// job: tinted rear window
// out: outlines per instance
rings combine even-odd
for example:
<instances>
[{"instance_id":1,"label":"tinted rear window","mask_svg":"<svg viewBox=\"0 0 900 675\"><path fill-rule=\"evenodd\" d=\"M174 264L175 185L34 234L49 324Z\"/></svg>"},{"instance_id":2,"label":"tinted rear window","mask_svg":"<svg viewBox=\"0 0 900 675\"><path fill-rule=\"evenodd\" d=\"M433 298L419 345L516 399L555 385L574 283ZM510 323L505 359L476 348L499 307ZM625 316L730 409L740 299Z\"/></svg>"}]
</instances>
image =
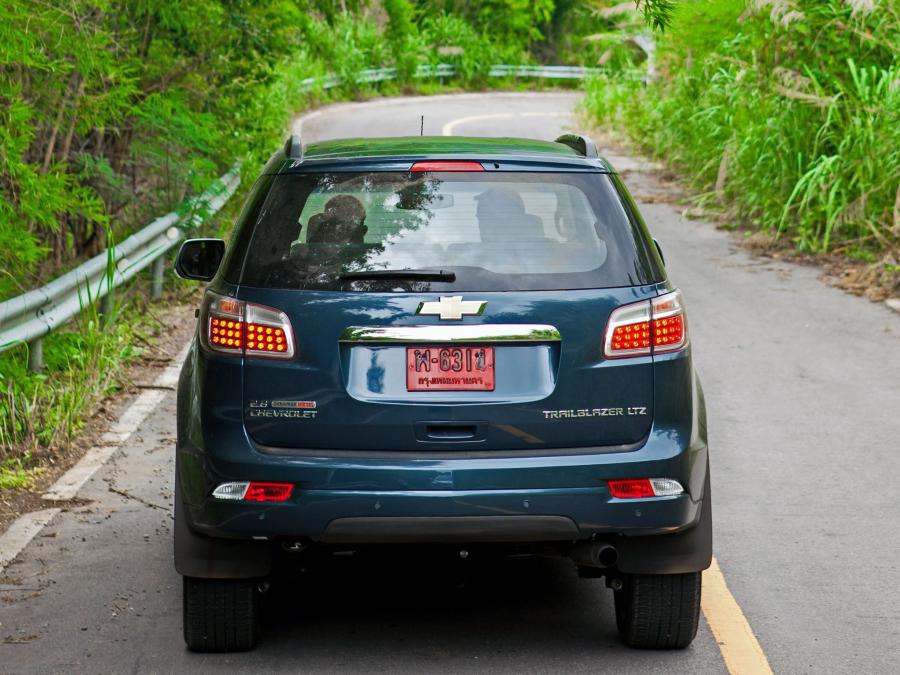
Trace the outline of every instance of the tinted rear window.
<instances>
[{"instance_id":1,"label":"tinted rear window","mask_svg":"<svg viewBox=\"0 0 900 675\"><path fill-rule=\"evenodd\" d=\"M299 174L276 176L256 220L247 248L240 283L258 287L352 291L547 290L614 287L649 284L661 280L661 274L642 227L623 207L623 201L608 175L596 173L373 173ZM442 279L341 278L348 274L404 272L409 270L443 272Z\"/></svg>"}]
</instances>

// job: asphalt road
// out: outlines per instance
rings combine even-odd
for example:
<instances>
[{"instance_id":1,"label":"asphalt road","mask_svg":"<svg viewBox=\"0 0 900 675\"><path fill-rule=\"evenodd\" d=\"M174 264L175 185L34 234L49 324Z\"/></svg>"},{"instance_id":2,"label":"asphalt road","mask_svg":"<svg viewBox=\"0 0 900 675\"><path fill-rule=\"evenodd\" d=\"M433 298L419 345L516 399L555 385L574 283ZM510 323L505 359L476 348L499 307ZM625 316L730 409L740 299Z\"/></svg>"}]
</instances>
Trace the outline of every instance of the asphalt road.
<instances>
[{"instance_id":1,"label":"asphalt road","mask_svg":"<svg viewBox=\"0 0 900 675\"><path fill-rule=\"evenodd\" d=\"M705 222L685 220L638 160L612 155L666 254L669 274L686 294L696 361L704 383L709 413L716 526L715 553L728 584L776 673L900 673L900 497L900 314L825 286L814 268L754 258L736 246L732 237ZM256 652L234 655L197 655L186 652L181 639L180 581L171 564L171 502L175 401L170 391L127 443L80 491L78 500L52 520L0 577L0 673L145 672L423 671L705 673L726 672L722 654L705 622L693 646L683 652L649 653L624 649L616 638L611 595L600 581L578 580L570 564L551 560L400 561L341 559L328 571L313 571L267 595L264 638ZM494 94L335 106L302 122L305 141L353 135L418 134L422 114L426 134L513 135L550 139L578 124L570 114L577 98L566 94L500 95Z\"/></svg>"}]
</instances>

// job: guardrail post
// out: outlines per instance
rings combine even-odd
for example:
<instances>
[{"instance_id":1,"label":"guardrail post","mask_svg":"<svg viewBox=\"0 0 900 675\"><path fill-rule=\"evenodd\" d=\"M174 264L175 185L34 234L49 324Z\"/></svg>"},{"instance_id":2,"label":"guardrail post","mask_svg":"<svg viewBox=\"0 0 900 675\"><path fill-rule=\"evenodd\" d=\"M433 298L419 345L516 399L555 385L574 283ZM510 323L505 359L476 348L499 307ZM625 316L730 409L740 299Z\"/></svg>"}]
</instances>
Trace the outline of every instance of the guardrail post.
<instances>
[{"instance_id":1,"label":"guardrail post","mask_svg":"<svg viewBox=\"0 0 900 675\"><path fill-rule=\"evenodd\" d=\"M109 289L106 294L100 299L100 313L104 323L110 322L113 308L113 297L112 289Z\"/></svg>"},{"instance_id":2,"label":"guardrail post","mask_svg":"<svg viewBox=\"0 0 900 675\"><path fill-rule=\"evenodd\" d=\"M28 343L29 352L28 359L28 371L32 373L40 372L44 369L43 348L43 338L38 338Z\"/></svg>"},{"instance_id":3,"label":"guardrail post","mask_svg":"<svg viewBox=\"0 0 900 675\"><path fill-rule=\"evenodd\" d=\"M159 299L162 295L163 287L164 265L165 260L163 256L159 256L153 261L152 268L151 299Z\"/></svg>"}]
</instances>

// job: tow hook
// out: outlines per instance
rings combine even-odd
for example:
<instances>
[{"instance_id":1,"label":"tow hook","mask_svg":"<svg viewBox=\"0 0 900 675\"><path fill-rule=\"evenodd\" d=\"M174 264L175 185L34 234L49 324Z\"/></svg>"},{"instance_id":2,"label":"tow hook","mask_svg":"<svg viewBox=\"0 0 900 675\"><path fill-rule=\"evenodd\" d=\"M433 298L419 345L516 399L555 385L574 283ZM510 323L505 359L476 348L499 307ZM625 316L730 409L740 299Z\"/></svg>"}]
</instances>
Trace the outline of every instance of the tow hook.
<instances>
[{"instance_id":1,"label":"tow hook","mask_svg":"<svg viewBox=\"0 0 900 675\"><path fill-rule=\"evenodd\" d=\"M298 553L304 551L308 547L308 543L306 541L299 539L294 540L286 540L282 541L282 546L283 550L293 553Z\"/></svg>"}]
</instances>

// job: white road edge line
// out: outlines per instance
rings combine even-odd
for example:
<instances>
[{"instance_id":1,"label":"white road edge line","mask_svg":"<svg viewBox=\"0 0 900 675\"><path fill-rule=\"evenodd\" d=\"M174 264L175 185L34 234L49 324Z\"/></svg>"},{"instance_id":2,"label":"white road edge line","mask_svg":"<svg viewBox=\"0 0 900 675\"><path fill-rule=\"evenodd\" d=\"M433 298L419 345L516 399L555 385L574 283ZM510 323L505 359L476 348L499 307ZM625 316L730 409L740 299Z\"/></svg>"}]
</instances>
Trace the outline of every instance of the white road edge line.
<instances>
[{"instance_id":1,"label":"white road edge line","mask_svg":"<svg viewBox=\"0 0 900 675\"><path fill-rule=\"evenodd\" d=\"M0 572L4 571L7 565L14 560L27 545L44 527L48 523L60 512L60 508L51 508L24 514L11 524L7 531L0 536Z\"/></svg>"},{"instance_id":2,"label":"white road edge line","mask_svg":"<svg viewBox=\"0 0 900 675\"><path fill-rule=\"evenodd\" d=\"M64 501L72 499L82 487L94 474L130 437L139 426L156 408L165 397L167 392L163 389L147 389L140 394L101 438L101 445L91 447L80 461L59 478L41 498L50 501ZM191 343L185 346L156 379L154 383L157 387L170 388L177 382L180 369Z\"/></svg>"},{"instance_id":3,"label":"white road edge line","mask_svg":"<svg viewBox=\"0 0 900 675\"><path fill-rule=\"evenodd\" d=\"M122 446L140 425L156 408L165 397L168 389L177 383L181 366L187 355L190 345L190 341L173 359L154 381L154 385L161 388L144 390L101 437L101 445L90 448L80 461L56 481L41 498L50 501L65 501L73 498L81 488ZM20 515L0 537L0 572L21 553L31 540L60 512L61 508L49 508Z\"/></svg>"}]
</instances>

